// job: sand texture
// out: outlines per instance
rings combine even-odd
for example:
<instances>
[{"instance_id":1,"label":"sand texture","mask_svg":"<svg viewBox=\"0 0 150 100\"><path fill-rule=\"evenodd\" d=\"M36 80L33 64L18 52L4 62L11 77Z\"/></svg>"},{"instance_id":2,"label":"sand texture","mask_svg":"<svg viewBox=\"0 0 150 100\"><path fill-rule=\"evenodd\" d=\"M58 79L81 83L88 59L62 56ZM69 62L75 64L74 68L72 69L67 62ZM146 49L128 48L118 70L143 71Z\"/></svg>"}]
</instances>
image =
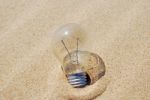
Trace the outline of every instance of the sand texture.
<instances>
[{"instance_id":1,"label":"sand texture","mask_svg":"<svg viewBox=\"0 0 150 100\"><path fill-rule=\"evenodd\" d=\"M0 100L150 100L150 0L0 0ZM82 26L86 30L89 37L90 37L85 45L88 51L98 54L104 61L106 68L106 72L104 76L94 84L82 89L74 89L68 84L62 71L60 63L53 54L52 50L53 46L51 44L54 32L59 27L68 23L76 23Z\"/></svg>"}]
</instances>

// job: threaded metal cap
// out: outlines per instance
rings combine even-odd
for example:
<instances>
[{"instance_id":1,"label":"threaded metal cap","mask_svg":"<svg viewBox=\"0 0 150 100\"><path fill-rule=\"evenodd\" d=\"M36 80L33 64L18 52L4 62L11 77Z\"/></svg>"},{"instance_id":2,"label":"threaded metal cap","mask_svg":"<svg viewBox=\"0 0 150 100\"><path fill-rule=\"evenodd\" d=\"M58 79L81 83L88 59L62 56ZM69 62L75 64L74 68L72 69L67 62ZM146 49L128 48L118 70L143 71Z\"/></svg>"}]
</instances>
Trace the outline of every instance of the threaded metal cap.
<instances>
[{"instance_id":1,"label":"threaded metal cap","mask_svg":"<svg viewBox=\"0 0 150 100\"><path fill-rule=\"evenodd\" d=\"M77 72L79 73L75 73L67 75L68 81L74 88L80 88L86 86L88 83L88 78L86 73L84 72Z\"/></svg>"}]
</instances>

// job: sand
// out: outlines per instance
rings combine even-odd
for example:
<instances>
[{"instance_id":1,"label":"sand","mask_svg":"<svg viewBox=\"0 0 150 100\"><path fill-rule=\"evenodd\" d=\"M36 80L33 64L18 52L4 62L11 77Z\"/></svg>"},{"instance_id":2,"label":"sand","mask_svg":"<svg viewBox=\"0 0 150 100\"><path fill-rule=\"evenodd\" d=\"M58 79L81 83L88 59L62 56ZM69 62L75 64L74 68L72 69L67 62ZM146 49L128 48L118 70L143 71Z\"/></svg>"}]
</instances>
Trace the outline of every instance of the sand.
<instances>
[{"instance_id":1,"label":"sand","mask_svg":"<svg viewBox=\"0 0 150 100\"><path fill-rule=\"evenodd\" d=\"M150 0L0 0L0 100L71 100L121 100L150 100ZM106 69L106 75L92 85L82 89L73 89L67 82L61 69L61 65L54 55L53 55L51 42L53 37L54 31L62 25L66 24L69 23L76 23L82 26L87 32L90 37L87 44L86 43L87 50L98 54L102 58L105 63Z\"/></svg>"}]
</instances>

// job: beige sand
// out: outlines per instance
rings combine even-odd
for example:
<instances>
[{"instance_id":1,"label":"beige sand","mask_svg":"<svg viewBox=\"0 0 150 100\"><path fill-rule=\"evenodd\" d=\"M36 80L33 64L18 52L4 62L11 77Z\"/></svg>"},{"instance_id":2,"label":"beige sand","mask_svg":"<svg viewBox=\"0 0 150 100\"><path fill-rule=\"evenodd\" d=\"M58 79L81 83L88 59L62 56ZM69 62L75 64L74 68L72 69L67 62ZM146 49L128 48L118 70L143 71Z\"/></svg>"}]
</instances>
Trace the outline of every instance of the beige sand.
<instances>
[{"instance_id":1,"label":"beige sand","mask_svg":"<svg viewBox=\"0 0 150 100\"><path fill-rule=\"evenodd\" d=\"M73 99L78 100L82 99L109 100L150 100L150 0L0 0L0 100L64 100ZM91 33L87 50L99 54L105 62L106 68L106 75L95 84L84 89L75 90L70 87L64 78L63 74L60 67L60 64L52 53L51 36L58 27L68 23L77 23L83 26L83 27L87 32Z\"/></svg>"}]
</instances>

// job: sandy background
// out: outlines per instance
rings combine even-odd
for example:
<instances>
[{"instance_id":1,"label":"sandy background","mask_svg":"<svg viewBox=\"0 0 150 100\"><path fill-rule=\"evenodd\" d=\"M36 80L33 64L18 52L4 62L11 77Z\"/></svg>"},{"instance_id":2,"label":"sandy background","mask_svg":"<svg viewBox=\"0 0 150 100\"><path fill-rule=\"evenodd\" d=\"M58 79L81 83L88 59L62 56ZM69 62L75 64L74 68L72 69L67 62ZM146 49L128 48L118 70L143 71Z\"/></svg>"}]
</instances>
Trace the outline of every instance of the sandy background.
<instances>
[{"instance_id":1,"label":"sandy background","mask_svg":"<svg viewBox=\"0 0 150 100\"><path fill-rule=\"evenodd\" d=\"M0 0L0 100L64 100L73 99L78 100L82 99L109 100L150 100L150 0ZM64 77L60 67L60 64L54 56L52 52L51 40L55 30L61 26L68 23L78 23L88 32L90 37L89 42L91 44L87 44L87 50L99 54L104 61L106 66L106 75L95 84L84 89L75 90L70 88L70 87L64 79Z\"/></svg>"}]
</instances>

